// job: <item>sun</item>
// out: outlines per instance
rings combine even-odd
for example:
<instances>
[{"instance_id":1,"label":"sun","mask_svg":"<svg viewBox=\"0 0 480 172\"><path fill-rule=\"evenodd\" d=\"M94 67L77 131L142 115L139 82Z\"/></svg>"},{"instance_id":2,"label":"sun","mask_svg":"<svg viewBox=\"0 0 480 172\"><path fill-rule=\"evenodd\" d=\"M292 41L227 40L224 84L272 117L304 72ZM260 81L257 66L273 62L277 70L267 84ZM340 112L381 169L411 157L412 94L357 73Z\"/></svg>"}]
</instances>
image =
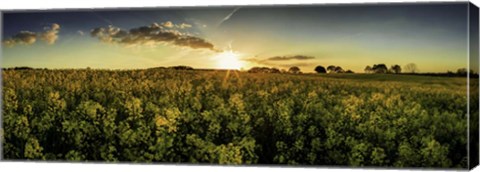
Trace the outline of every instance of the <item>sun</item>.
<instances>
[{"instance_id":1,"label":"sun","mask_svg":"<svg viewBox=\"0 0 480 172\"><path fill-rule=\"evenodd\" d=\"M235 53L231 51L226 51L217 55L216 60L217 58L218 63L218 67L224 69L233 69L238 70L242 68L244 64L243 63L240 59L239 61L239 54Z\"/></svg>"}]
</instances>

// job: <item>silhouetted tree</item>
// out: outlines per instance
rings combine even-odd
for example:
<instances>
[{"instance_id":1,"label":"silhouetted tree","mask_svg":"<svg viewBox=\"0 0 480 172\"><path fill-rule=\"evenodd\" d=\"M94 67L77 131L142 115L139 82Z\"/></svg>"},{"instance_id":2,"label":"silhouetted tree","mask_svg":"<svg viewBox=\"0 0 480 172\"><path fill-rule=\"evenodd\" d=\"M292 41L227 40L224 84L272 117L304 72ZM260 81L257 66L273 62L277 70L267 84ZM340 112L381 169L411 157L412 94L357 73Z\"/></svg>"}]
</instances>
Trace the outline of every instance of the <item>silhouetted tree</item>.
<instances>
[{"instance_id":1,"label":"silhouetted tree","mask_svg":"<svg viewBox=\"0 0 480 172\"><path fill-rule=\"evenodd\" d=\"M24 66L19 67L10 68L8 69L19 70L32 70L35 68Z\"/></svg>"},{"instance_id":2,"label":"silhouetted tree","mask_svg":"<svg viewBox=\"0 0 480 172\"><path fill-rule=\"evenodd\" d=\"M376 73L387 73L388 69L386 65L384 64L374 64L374 67L373 65L372 70Z\"/></svg>"},{"instance_id":3,"label":"silhouetted tree","mask_svg":"<svg viewBox=\"0 0 480 172\"><path fill-rule=\"evenodd\" d=\"M169 68L171 68L177 70L193 70L193 68L189 66L173 66Z\"/></svg>"},{"instance_id":4,"label":"silhouetted tree","mask_svg":"<svg viewBox=\"0 0 480 172\"><path fill-rule=\"evenodd\" d=\"M355 73L351 70L348 70L344 73Z\"/></svg>"},{"instance_id":5,"label":"silhouetted tree","mask_svg":"<svg viewBox=\"0 0 480 172\"><path fill-rule=\"evenodd\" d=\"M260 67L252 67L252 68L247 71L247 72L252 73L282 73L282 71L281 71L277 68Z\"/></svg>"},{"instance_id":6,"label":"silhouetted tree","mask_svg":"<svg viewBox=\"0 0 480 172\"><path fill-rule=\"evenodd\" d=\"M414 73L418 72L418 68L417 68L416 64L412 63L410 63L404 66L404 68L405 72L410 73Z\"/></svg>"},{"instance_id":7,"label":"silhouetted tree","mask_svg":"<svg viewBox=\"0 0 480 172\"><path fill-rule=\"evenodd\" d=\"M316 67L315 70L317 73L326 73L326 69L322 66L321 67L320 65Z\"/></svg>"},{"instance_id":8,"label":"silhouetted tree","mask_svg":"<svg viewBox=\"0 0 480 172\"><path fill-rule=\"evenodd\" d=\"M335 71L336 66L332 65L331 65L327 67L327 71L330 73L336 72Z\"/></svg>"},{"instance_id":9,"label":"silhouetted tree","mask_svg":"<svg viewBox=\"0 0 480 172\"><path fill-rule=\"evenodd\" d=\"M300 69L296 66L292 66L294 67L290 67L288 71L290 73L297 74L301 73Z\"/></svg>"},{"instance_id":10,"label":"silhouetted tree","mask_svg":"<svg viewBox=\"0 0 480 172\"><path fill-rule=\"evenodd\" d=\"M396 64L396 65L391 66L391 70L392 72L397 74L402 72L400 71L402 70L400 66Z\"/></svg>"},{"instance_id":11,"label":"silhouetted tree","mask_svg":"<svg viewBox=\"0 0 480 172\"><path fill-rule=\"evenodd\" d=\"M271 68L270 71L270 73L280 73L280 70L276 68Z\"/></svg>"},{"instance_id":12,"label":"silhouetted tree","mask_svg":"<svg viewBox=\"0 0 480 172\"><path fill-rule=\"evenodd\" d=\"M461 68L457 70L457 74L459 75L466 76L467 74L467 69L465 68Z\"/></svg>"},{"instance_id":13,"label":"silhouetted tree","mask_svg":"<svg viewBox=\"0 0 480 172\"><path fill-rule=\"evenodd\" d=\"M364 70L365 73L372 73L373 70L371 66L367 65Z\"/></svg>"},{"instance_id":14,"label":"silhouetted tree","mask_svg":"<svg viewBox=\"0 0 480 172\"><path fill-rule=\"evenodd\" d=\"M336 66L334 70L336 74L337 73L344 73L344 71L342 67L338 66Z\"/></svg>"},{"instance_id":15,"label":"silhouetted tree","mask_svg":"<svg viewBox=\"0 0 480 172\"><path fill-rule=\"evenodd\" d=\"M249 70L248 71L248 72L253 73L271 73L271 69L267 67L253 67Z\"/></svg>"}]
</instances>

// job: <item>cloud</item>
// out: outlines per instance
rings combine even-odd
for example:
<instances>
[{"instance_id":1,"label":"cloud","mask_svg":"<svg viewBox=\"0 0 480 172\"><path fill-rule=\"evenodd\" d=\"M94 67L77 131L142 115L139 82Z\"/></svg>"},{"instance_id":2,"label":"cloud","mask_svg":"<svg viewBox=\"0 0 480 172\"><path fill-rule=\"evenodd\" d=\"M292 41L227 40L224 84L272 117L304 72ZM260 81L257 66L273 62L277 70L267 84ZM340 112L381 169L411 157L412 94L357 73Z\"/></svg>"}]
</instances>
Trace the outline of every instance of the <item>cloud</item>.
<instances>
[{"instance_id":1,"label":"cloud","mask_svg":"<svg viewBox=\"0 0 480 172\"><path fill-rule=\"evenodd\" d=\"M12 47L18 44L25 45L30 45L36 42L37 38L35 37L37 37L36 33L28 31L22 31L16 34L12 37L3 41L4 44L8 47Z\"/></svg>"},{"instance_id":2,"label":"cloud","mask_svg":"<svg viewBox=\"0 0 480 172\"><path fill-rule=\"evenodd\" d=\"M315 59L315 57L311 56L300 55L297 55L293 56L276 56L268 58L267 60L274 61L278 61L295 60L306 60Z\"/></svg>"},{"instance_id":3,"label":"cloud","mask_svg":"<svg viewBox=\"0 0 480 172\"><path fill-rule=\"evenodd\" d=\"M184 36L186 37L182 37L175 40L174 44L180 46L187 46L196 49L200 48L204 48L212 50L215 50L214 45L201 38L190 36Z\"/></svg>"},{"instance_id":4,"label":"cloud","mask_svg":"<svg viewBox=\"0 0 480 172\"><path fill-rule=\"evenodd\" d=\"M175 24L171 21L167 21L163 23L162 22L159 26L157 23L158 26L172 29L175 28L182 29L191 28L192 26L192 25L187 23Z\"/></svg>"},{"instance_id":5,"label":"cloud","mask_svg":"<svg viewBox=\"0 0 480 172\"><path fill-rule=\"evenodd\" d=\"M51 45L55 43L57 41L58 37L58 33L60 29L60 25L59 25L55 23L50 27L48 29L48 27L43 30L45 30L44 32L40 34L40 39L41 39L47 43L47 44Z\"/></svg>"},{"instance_id":6,"label":"cloud","mask_svg":"<svg viewBox=\"0 0 480 172\"><path fill-rule=\"evenodd\" d=\"M294 66L303 67L313 65L310 63L290 63L284 64L286 63L280 63L290 60L304 60L315 59L315 57L311 56L300 55L296 55L294 56L276 56L264 59L260 59L257 57L256 56L252 58L242 59L245 61L256 63L260 65L263 65L275 67L281 67L286 68Z\"/></svg>"},{"instance_id":7,"label":"cloud","mask_svg":"<svg viewBox=\"0 0 480 172\"><path fill-rule=\"evenodd\" d=\"M277 66L288 68L294 66L301 67L305 67L314 65L315 64L307 63L294 63L290 64L280 64Z\"/></svg>"},{"instance_id":8,"label":"cloud","mask_svg":"<svg viewBox=\"0 0 480 172\"><path fill-rule=\"evenodd\" d=\"M60 25L56 23L53 23L51 27L52 30L59 30L60 29Z\"/></svg>"},{"instance_id":9,"label":"cloud","mask_svg":"<svg viewBox=\"0 0 480 172\"><path fill-rule=\"evenodd\" d=\"M174 24L170 21L166 21L168 22L162 23L162 27L163 26L167 28L173 28L174 26Z\"/></svg>"},{"instance_id":10,"label":"cloud","mask_svg":"<svg viewBox=\"0 0 480 172\"><path fill-rule=\"evenodd\" d=\"M99 27L91 30L90 35L97 38L103 42L108 43L115 43L129 45L148 45L160 43L165 43L177 46L186 47L194 49L207 49L218 52L221 50L216 49L213 44L202 38L197 37L193 36L171 29L165 29L164 27L167 22L160 24L154 23L149 26L143 26L131 29L127 31L121 29L113 26L108 26L108 28Z\"/></svg>"},{"instance_id":11,"label":"cloud","mask_svg":"<svg viewBox=\"0 0 480 172\"><path fill-rule=\"evenodd\" d=\"M92 37L96 37L100 40L105 43L113 43L118 42L118 39L125 37L127 34L127 32L111 25L110 24L107 28L99 27L100 28L95 28L91 30L90 34Z\"/></svg>"},{"instance_id":12,"label":"cloud","mask_svg":"<svg viewBox=\"0 0 480 172\"><path fill-rule=\"evenodd\" d=\"M37 33L29 31L21 31L10 38L6 39L2 42L5 46L10 47L12 47L18 45L29 45L34 44L37 40L37 38L42 40L46 42L47 44L51 45L55 43L58 38L58 33L60 29L60 25L55 23L50 26L51 27L46 27L44 28L44 32Z\"/></svg>"},{"instance_id":13,"label":"cloud","mask_svg":"<svg viewBox=\"0 0 480 172\"><path fill-rule=\"evenodd\" d=\"M177 27L183 29L187 28L191 28L192 26L192 25L185 23L183 23L181 24Z\"/></svg>"}]
</instances>

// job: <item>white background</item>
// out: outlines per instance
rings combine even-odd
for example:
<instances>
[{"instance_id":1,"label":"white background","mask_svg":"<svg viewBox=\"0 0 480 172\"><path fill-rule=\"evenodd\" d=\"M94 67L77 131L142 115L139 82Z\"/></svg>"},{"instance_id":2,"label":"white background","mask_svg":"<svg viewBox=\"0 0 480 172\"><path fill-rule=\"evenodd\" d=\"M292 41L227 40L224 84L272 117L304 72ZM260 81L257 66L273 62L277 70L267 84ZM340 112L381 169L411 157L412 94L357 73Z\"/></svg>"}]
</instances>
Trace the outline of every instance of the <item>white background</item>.
<instances>
[{"instance_id":1,"label":"white background","mask_svg":"<svg viewBox=\"0 0 480 172\"><path fill-rule=\"evenodd\" d=\"M161 1L145 0L81 0L77 1L71 0L0 0L0 10L25 9L60 9L71 8L75 9L84 8L141 7L187 6L226 5L247 5L270 4L304 4L343 3L354 3L395 2L425 2L425 0L356 0L263 0L221 0L223 1L207 0L200 1L192 0L165 0ZM146 165L124 164L107 164L85 163L59 163L19 162L0 162L0 172L7 171L29 171L33 172L40 171L46 171L51 172L55 171L70 172L80 171L84 172L103 171L121 172L132 171L145 172L156 171L193 171L197 172L208 171L217 171L222 172L227 171L231 172L242 171L256 172L271 171L287 172L300 171L300 172L321 171L333 172L334 171L357 171L361 172L382 171L419 171L421 170L365 169L331 168L324 167L322 168L313 168L309 167L299 168L275 167L271 166L253 167L212 166L174 165ZM480 5L480 0L472 0L473 4ZM478 167L473 171L480 171ZM440 0L428 0L431 2Z\"/></svg>"}]
</instances>

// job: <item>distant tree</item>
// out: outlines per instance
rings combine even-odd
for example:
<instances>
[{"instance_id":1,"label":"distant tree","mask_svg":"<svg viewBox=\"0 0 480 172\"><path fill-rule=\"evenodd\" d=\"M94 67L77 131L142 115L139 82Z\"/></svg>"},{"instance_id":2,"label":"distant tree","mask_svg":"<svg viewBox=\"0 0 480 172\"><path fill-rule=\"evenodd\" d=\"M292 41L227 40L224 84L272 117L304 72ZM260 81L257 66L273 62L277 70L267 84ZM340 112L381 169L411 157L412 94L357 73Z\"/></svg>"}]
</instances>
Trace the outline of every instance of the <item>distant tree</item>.
<instances>
[{"instance_id":1,"label":"distant tree","mask_svg":"<svg viewBox=\"0 0 480 172\"><path fill-rule=\"evenodd\" d=\"M247 72L252 73L258 73L260 68L261 67L254 67L250 68Z\"/></svg>"},{"instance_id":2,"label":"distant tree","mask_svg":"<svg viewBox=\"0 0 480 172\"><path fill-rule=\"evenodd\" d=\"M271 68L270 71L270 73L280 73L280 70L276 68Z\"/></svg>"},{"instance_id":3,"label":"distant tree","mask_svg":"<svg viewBox=\"0 0 480 172\"><path fill-rule=\"evenodd\" d=\"M344 73L355 73L351 70L348 70Z\"/></svg>"},{"instance_id":4,"label":"distant tree","mask_svg":"<svg viewBox=\"0 0 480 172\"><path fill-rule=\"evenodd\" d=\"M270 72L270 68L266 67L253 67L249 70L248 71L248 72L253 73L268 73Z\"/></svg>"},{"instance_id":5,"label":"distant tree","mask_svg":"<svg viewBox=\"0 0 480 172\"><path fill-rule=\"evenodd\" d=\"M417 68L416 64L412 63L410 63L404 66L404 68L405 72L410 73L414 73L418 72L418 68Z\"/></svg>"},{"instance_id":6,"label":"distant tree","mask_svg":"<svg viewBox=\"0 0 480 172\"><path fill-rule=\"evenodd\" d=\"M35 68L24 66L20 66L22 67L14 67L13 70L32 70Z\"/></svg>"},{"instance_id":7,"label":"distant tree","mask_svg":"<svg viewBox=\"0 0 480 172\"><path fill-rule=\"evenodd\" d=\"M292 66L294 67L290 67L288 71L290 73L297 74L301 73L300 69L296 66Z\"/></svg>"},{"instance_id":8,"label":"distant tree","mask_svg":"<svg viewBox=\"0 0 480 172\"><path fill-rule=\"evenodd\" d=\"M367 65L364 70L365 73L372 73L373 70L371 66Z\"/></svg>"},{"instance_id":9,"label":"distant tree","mask_svg":"<svg viewBox=\"0 0 480 172\"><path fill-rule=\"evenodd\" d=\"M185 66L179 65L181 66L175 66L169 67L176 70L193 70L193 68L189 66Z\"/></svg>"},{"instance_id":10,"label":"distant tree","mask_svg":"<svg viewBox=\"0 0 480 172\"><path fill-rule=\"evenodd\" d=\"M457 70L457 74L459 75L466 76L467 74L467 69L465 68L461 68Z\"/></svg>"},{"instance_id":11,"label":"distant tree","mask_svg":"<svg viewBox=\"0 0 480 172\"><path fill-rule=\"evenodd\" d=\"M335 71L336 66L332 65L331 65L327 67L327 71L330 73L336 72Z\"/></svg>"},{"instance_id":12,"label":"distant tree","mask_svg":"<svg viewBox=\"0 0 480 172\"><path fill-rule=\"evenodd\" d=\"M372 70L376 73L387 73L388 69L386 65L384 64L375 64L372 68Z\"/></svg>"},{"instance_id":13,"label":"distant tree","mask_svg":"<svg viewBox=\"0 0 480 172\"><path fill-rule=\"evenodd\" d=\"M387 70L387 73L390 74L394 73L393 68L392 70L391 68Z\"/></svg>"},{"instance_id":14,"label":"distant tree","mask_svg":"<svg viewBox=\"0 0 480 172\"><path fill-rule=\"evenodd\" d=\"M391 70L392 72L397 74L401 73L401 69L402 70L400 66L397 64L392 66L391 65Z\"/></svg>"},{"instance_id":15,"label":"distant tree","mask_svg":"<svg viewBox=\"0 0 480 172\"><path fill-rule=\"evenodd\" d=\"M317 73L326 73L326 69L322 66L321 67L320 65L316 67L315 70Z\"/></svg>"},{"instance_id":16,"label":"distant tree","mask_svg":"<svg viewBox=\"0 0 480 172\"><path fill-rule=\"evenodd\" d=\"M338 66L336 66L334 70L336 74L337 73L344 73L344 71L342 67Z\"/></svg>"},{"instance_id":17,"label":"distant tree","mask_svg":"<svg viewBox=\"0 0 480 172\"><path fill-rule=\"evenodd\" d=\"M247 72L252 73L280 73L283 71L281 71L277 68L260 67L252 67L252 68L247 71Z\"/></svg>"}]
</instances>

